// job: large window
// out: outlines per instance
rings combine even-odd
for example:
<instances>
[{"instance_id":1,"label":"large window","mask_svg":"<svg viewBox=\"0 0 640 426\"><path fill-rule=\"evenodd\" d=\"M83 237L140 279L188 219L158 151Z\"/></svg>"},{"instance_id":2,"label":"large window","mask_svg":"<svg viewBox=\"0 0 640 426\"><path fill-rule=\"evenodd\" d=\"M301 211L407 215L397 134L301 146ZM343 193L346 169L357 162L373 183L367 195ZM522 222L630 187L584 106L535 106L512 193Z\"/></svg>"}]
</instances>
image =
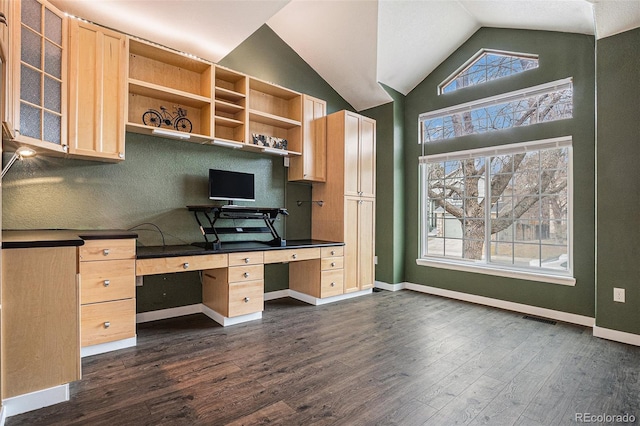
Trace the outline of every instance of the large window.
<instances>
[{"instance_id":1,"label":"large window","mask_svg":"<svg viewBox=\"0 0 640 426\"><path fill-rule=\"evenodd\" d=\"M533 125L539 123L571 118L573 114L573 90L571 78L500 95L444 109L421 114L419 118L422 143L434 142L468 135L489 132L514 127Z\"/></svg>"},{"instance_id":2,"label":"large window","mask_svg":"<svg viewBox=\"0 0 640 426\"><path fill-rule=\"evenodd\" d=\"M572 158L571 137L468 151L422 156L420 160L422 198L421 202L422 224L421 260L472 265L551 275L571 276L571 164Z\"/></svg>"}]
</instances>

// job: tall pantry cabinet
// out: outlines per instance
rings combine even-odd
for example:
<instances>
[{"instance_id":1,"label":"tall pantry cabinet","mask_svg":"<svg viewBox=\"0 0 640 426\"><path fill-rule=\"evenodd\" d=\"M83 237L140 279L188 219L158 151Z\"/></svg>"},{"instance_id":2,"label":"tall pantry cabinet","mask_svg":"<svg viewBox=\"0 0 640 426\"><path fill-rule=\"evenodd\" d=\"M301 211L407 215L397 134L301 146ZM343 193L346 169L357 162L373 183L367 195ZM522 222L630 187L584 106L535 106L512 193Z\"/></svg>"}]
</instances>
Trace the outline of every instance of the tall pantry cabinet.
<instances>
[{"instance_id":1,"label":"tall pantry cabinet","mask_svg":"<svg viewBox=\"0 0 640 426\"><path fill-rule=\"evenodd\" d=\"M312 238L321 240L344 241L344 293L372 288L374 284L375 228L375 199L376 121L349 111L341 111L326 116L327 154L327 172L326 183L318 183L313 185L313 200L323 200L322 206L314 203L312 209Z\"/></svg>"}]
</instances>

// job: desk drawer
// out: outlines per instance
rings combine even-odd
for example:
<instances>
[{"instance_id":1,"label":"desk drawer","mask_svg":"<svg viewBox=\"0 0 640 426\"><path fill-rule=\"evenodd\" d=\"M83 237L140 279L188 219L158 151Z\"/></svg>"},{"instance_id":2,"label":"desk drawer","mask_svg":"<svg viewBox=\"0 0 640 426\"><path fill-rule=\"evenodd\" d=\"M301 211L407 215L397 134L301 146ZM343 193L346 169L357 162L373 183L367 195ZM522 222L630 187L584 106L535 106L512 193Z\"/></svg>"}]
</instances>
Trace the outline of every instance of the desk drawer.
<instances>
[{"instance_id":1,"label":"desk drawer","mask_svg":"<svg viewBox=\"0 0 640 426\"><path fill-rule=\"evenodd\" d=\"M257 265L237 266L228 267L228 279L229 283L241 282L248 281L259 280L263 280L264 276L264 266L261 264Z\"/></svg>"},{"instance_id":2,"label":"desk drawer","mask_svg":"<svg viewBox=\"0 0 640 426\"><path fill-rule=\"evenodd\" d=\"M82 347L130 338L135 336L136 318L136 308L135 299L127 299L118 301L90 304L81 306L81 343Z\"/></svg>"},{"instance_id":3,"label":"desk drawer","mask_svg":"<svg viewBox=\"0 0 640 426\"><path fill-rule=\"evenodd\" d=\"M123 260L101 261L87 262L80 262L81 294L81 303L83 304L130 298L135 297L135 260L131 259Z\"/></svg>"},{"instance_id":4,"label":"desk drawer","mask_svg":"<svg viewBox=\"0 0 640 426\"><path fill-rule=\"evenodd\" d=\"M324 257L343 256L344 250L344 246L332 246L330 247L321 247L321 257L326 258Z\"/></svg>"},{"instance_id":5,"label":"desk drawer","mask_svg":"<svg viewBox=\"0 0 640 426\"><path fill-rule=\"evenodd\" d=\"M241 283L229 283L228 316L229 317L239 316L263 311L264 307L264 284L263 280L258 280L254 281L249 281Z\"/></svg>"},{"instance_id":6,"label":"desk drawer","mask_svg":"<svg viewBox=\"0 0 640 426\"><path fill-rule=\"evenodd\" d=\"M263 264L263 251L256 251L254 252L229 253L229 266L236 266L252 264Z\"/></svg>"},{"instance_id":7,"label":"desk drawer","mask_svg":"<svg viewBox=\"0 0 640 426\"><path fill-rule=\"evenodd\" d=\"M267 251L264 252L264 263L274 263L298 261L303 260L316 259L320 257L320 248L304 248L302 249L291 249Z\"/></svg>"},{"instance_id":8,"label":"desk drawer","mask_svg":"<svg viewBox=\"0 0 640 426\"><path fill-rule=\"evenodd\" d=\"M92 261L118 259L135 259L136 255L135 243L135 239L125 239L101 240L85 240L83 245L79 247L79 258L81 262L86 261Z\"/></svg>"},{"instance_id":9,"label":"desk drawer","mask_svg":"<svg viewBox=\"0 0 640 426\"><path fill-rule=\"evenodd\" d=\"M227 267L228 259L227 254L213 254L211 255L183 256L177 257L158 258L146 259L138 259L136 262L136 276L181 272L196 270L201 270Z\"/></svg>"},{"instance_id":10,"label":"desk drawer","mask_svg":"<svg viewBox=\"0 0 640 426\"><path fill-rule=\"evenodd\" d=\"M321 291L320 289L321 298L329 297L343 294L344 290L343 288L344 278L344 272L343 268L338 270L330 270L321 272Z\"/></svg>"},{"instance_id":11,"label":"desk drawer","mask_svg":"<svg viewBox=\"0 0 640 426\"><path fill-rule=\"evenodd\" d=\"M326 270L343 269L343 265L344 259L343 257L328 257L326 258L322 258L321 261L321 270Z\"/></svg>"}]
</instances>

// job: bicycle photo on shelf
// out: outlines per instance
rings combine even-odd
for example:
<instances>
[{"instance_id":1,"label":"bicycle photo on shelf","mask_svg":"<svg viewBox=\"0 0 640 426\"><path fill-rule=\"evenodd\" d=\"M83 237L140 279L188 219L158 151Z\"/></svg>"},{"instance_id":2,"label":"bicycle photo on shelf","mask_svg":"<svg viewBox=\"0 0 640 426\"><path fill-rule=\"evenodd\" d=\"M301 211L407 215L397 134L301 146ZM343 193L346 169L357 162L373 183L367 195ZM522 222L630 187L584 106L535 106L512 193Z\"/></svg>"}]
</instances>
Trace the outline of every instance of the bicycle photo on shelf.
<instances>
[{"instance_id":1,"label":"bicycle photo on shelf","mask_svg":"<svg viewBox=\"0 0 640 426\"><path fill-rule=\"evenodd\" d=\"M179 106L174 106L174 110L175 114L171 114L164 106L160 106L160 112L154 109L150 109L145 112L142 117L143 123L146 125L156 127L160 127L164 125L175 128L178 131L190 133L192 129L192 123L187 117L186 119L187 111Z\"/></svg>"}]
</instances>

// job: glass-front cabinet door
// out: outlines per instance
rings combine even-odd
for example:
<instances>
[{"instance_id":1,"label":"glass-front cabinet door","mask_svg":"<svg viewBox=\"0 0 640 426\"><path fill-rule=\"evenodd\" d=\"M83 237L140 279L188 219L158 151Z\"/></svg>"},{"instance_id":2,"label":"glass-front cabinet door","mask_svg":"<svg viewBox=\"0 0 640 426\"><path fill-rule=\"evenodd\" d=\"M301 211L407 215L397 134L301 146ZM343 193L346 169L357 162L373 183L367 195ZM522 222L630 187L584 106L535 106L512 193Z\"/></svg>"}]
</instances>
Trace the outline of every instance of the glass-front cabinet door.
<instances>
[{"instance_id":1,"label":"glass-front cabinet door","mask_svg":"<svg viewBox=\"0 0 640 426\"><path fill-rule=\"evenodd\" d=\"M14 2L14 19L21 24L12 26L14 46L14 85L16 103L14 113L16 129L16 138L18 142L29 144L55 151L66 152L67 148L66 86L67 48L67 23L65 15L44 0L20 0Z\"/></svg>"}]
</instances>

